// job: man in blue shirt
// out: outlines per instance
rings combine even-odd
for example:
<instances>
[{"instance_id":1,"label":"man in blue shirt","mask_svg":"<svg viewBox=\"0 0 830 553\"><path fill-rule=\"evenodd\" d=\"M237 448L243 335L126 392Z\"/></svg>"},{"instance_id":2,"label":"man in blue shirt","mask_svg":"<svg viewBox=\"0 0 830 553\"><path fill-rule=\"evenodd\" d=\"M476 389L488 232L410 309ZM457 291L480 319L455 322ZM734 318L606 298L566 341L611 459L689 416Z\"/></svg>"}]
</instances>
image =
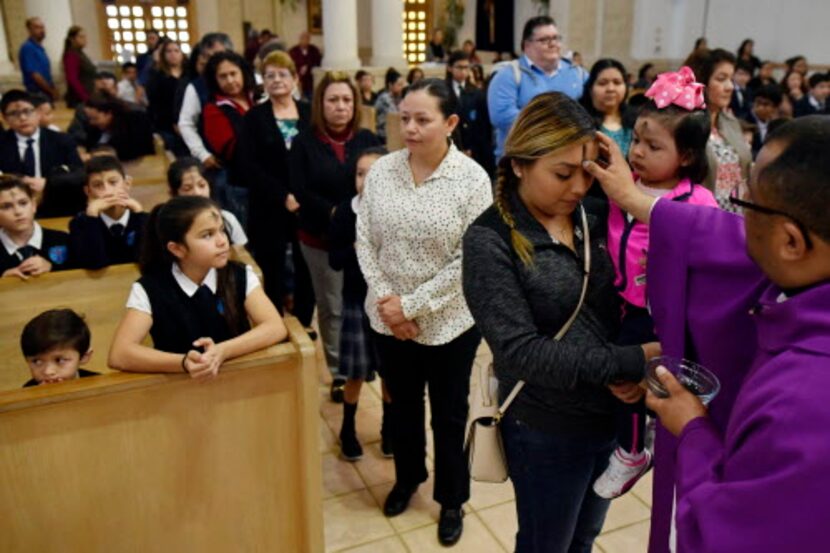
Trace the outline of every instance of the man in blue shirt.
<instances>
[{"instance_id":1,"label":"man in blue shirt","mask_svg":"<svg viewBox=\"0 0 830 553\"><path fill-rule=\"evenodd\" d=\"M488 109L491 121L496 131L496 141L495 154L497 159L502 156L504 143L509 131L522 108L538 94L555 91L561 92L577 100L582 95L585 79L585 75L580 69L561 57L562 38L552 18L548 16L538 16L530 19L525 24L522 37L523 54L520 59L503 65L497 71L490 84L488 91Z\"/></svg>"},{"instance_id":2,"label":"man in blue shirt","mask_svg":"<svg viewBox=\"0 0 830 553\"><path fill-rule=\"evenodd\" d=\"M45 25L39 17L32 17L26 20L26 26L30 36L20 47L18 58L26 90L30 92L42 92L57 100L60 97L52 79L50 61L42 43L46 35Z\"/></svg>"}]
</instances>

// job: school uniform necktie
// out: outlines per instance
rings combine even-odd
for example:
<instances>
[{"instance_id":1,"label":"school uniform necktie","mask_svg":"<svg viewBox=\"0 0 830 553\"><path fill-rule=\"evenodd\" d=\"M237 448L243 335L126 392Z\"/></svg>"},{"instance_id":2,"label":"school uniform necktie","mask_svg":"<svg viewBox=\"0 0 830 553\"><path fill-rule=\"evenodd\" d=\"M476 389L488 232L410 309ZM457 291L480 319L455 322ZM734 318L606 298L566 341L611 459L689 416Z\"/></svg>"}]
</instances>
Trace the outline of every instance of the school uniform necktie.
<instances>
[{"instance_id":1,"label":"school uniform necktie","mask_svg":"<svg viewBox=\"0 0 830 553\"><path fill-rule=\"evenodd\" d=\"M23 174L26 176L35 177L35 157L33 145L35 141L33 138L29 138L25 141L27 145L24 153L23 162Z\"/></svg>"},{"instance_id":2,"label":"school uniform necktie","mask_svg":"<svg viewBox=\"0 0 830 553\"><path fill-rule=\"evenodd\" d=\"M17 249L17 254L19 258L23 261L27 259L36 255L37 253L37 249L30 245L26 245Z\"/></svg>"},{"instance_id":3,"label":"school uniform necktie","mask_svg":"<svg viewBox=\"0 0 830 553\"><path fill-rule=\"evenodd\" d=\"M109 229L113 237L119 238L123 236L125 229L125 225L118 223L114 223L116 224L111 225Z\"/></svg>"}]
</instances>

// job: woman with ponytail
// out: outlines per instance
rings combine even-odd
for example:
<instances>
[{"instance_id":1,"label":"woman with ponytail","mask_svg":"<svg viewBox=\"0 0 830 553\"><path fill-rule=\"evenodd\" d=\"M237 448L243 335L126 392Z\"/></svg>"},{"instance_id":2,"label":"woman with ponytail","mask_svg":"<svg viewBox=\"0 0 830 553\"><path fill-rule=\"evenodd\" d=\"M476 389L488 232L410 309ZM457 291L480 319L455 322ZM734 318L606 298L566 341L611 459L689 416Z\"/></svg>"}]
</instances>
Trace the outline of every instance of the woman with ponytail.
<instances>
[{"instance_id":1,"label":"woman with ponytail","mask_svg":"<svg viewBox=\"0 0 830 553\"><path fill-rule=\"evenodd\" d=\"M267 347L284 339L287 333L281 318L265 294L251 267L229 261L230 244L219 208L212 200L199 196L179 196L154 208L147 223L140 262L141 278L134 284L127 302L127 310L115 333L109 355L109 367L132 372L186 372L194 379L215 376L224 361ZM153 347L142 345L148 334L152 337Z\"/></svg>"},{"instance_id":2,"label":"woman with ponytail","mask_svg":"<svg viewBox=\"0 0 830 553\"><path fill-rule=\"evenodd\" d=\"M536 96L519 115L505 143L504 155L498 166L495 204L478 218L465 234L463 249L463 290L474 321L492 350L501 403L520 380L526 383L509 407L500 425L511 479L516 493L519 529L516 539L516 553L588 551L602 527L610 501L595 495L591 484L605 469L615 445L614 394L627 394L643 377L645 359L659 354L658 343L620 347L613 344L619 330L620 302L614 286L614 267L607 251L604 204L585 196L593 180L582 168L582 161L598 158L593 119L577 102L556 91ZM573 323L559 341L552 340L576 311ZM591 268L583 304L579 307L586 266ZM590 253L590 263L585 263L586 248Z\"/></svg>"}]
</instances>

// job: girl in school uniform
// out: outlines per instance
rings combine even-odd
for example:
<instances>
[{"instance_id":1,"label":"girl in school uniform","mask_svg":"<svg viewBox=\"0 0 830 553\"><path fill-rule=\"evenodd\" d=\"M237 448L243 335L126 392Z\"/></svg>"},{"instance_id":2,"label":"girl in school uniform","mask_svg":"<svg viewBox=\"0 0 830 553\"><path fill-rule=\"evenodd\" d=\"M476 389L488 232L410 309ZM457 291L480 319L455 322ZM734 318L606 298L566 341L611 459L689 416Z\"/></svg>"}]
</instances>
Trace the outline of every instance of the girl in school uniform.
<instances>
[{"instance_id":1,"label":"girl in school uniform","mask_svg":"<svg viewBox=\"0 0 830 553\"><path fill-rule=\"evenodd\" d=\"M179 158L170 165L167 175L169 189L171 197L184 196L200 196L212 199L212 187L208 179L207 171L202 163L195 157L186 156ZM248 238L238 218L230 211L221 208L221 213L229 240L234 247L244 247L248 242Z\"/></svg>"},{"instance_id":2,"label":"girl in school uniform","mask_svg":"<svg viewBox=\"0 0 830 553\"><path fill-rule=\"evenodd\" d=\"M215 377L224 361L273 345L286 337L287 331L276 309L266 296L251 268L229 260L230 246L219 207L209 198L182 195L156 207L149 218L140 261L141 278L133 285L127 304L127 310L116 331L109 354L108 366L118 370L133 372L187 372L194 378ZM142 344L148 334L152 337L154 348Z\"/></svg>"},{"instance_id":3,"label":"girl in school uniform","mask_svg":"<svg viewBox=\"0 0 830 553\"><path fill-rule=\"evenodd\" d=\"M367 291L367 285L359 266L355 248L357 212L364 187L365 179L373 163L389 152L383 147L378 146L364 150L356 159L355 167L356 195L343 203L335 210L330 227L331 240L329 254L329 263L332 269L343 272L342 307L342 325L340 335L340 373L347 378L344 387L344 415L340 431L341 457L351 463L362 458L363 450L356 433L355 417L361 388L364 381L372 381L379 370L379 361L375 343L364 305ZM386 386L382 382L383 412L381 431L381 454L388 458L393 456L391 442L389 418L389 396Z\"/></svg>"}]
</instances>

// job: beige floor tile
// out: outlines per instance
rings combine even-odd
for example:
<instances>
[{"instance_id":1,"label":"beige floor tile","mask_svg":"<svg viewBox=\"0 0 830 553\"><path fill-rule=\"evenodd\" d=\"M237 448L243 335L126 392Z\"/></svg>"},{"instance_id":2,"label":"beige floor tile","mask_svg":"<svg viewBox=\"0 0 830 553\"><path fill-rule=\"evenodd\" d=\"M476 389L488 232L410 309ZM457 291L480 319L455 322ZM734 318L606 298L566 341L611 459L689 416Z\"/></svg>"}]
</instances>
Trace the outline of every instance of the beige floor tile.
<instances>
[{"instance_id":1,"label":"beige floor tile","mask_svg":"<svg viewBox=\"0 0 830 553\"><path fill-rule=\"evenodd\" d=\"M395 482L395 468L393 459L383 457L380 450L380 442L372 444L364 445L364 457L360 460L353 464L363 479L367 486L374 486L379 484Z\"/></svg>"},{"instance_id":2,"label":"beige floor tile","mask_svg":"<svg viewBox=\"0 0 830 553\"><path fill-rule=\"evenodd\" d=\"M322 454L323 488L323 497L326 498L336 496L363 489L366 487L364 482L358 473L353 463L342 460L332 453Z\"/></svg>"},{"instance_id":3,"label":"beige floor tile","mask_svg":"<svg viewBox=\"0 0 830 553\"><path fill-rule=\"evenodd\" d=\"M515 538L518 526L514 501L496 506L480 510L476 512L485 525L496 537L502 546L508 551L512 551L515 546Z\"/></svg>"},{"instance_id":4,"label":"beige floor tile","mask_svg":"<svg viewBox=\"0 0 830 553\"><path fill-rule=\"evenodd\" d=\"M630 493L628 493L612 501L611 506L608 512L602 532L609 532L641 521L648 520L650 515L650 510L638 499Z\"/></svg>"},{"instance_id":5,"label":"beige floor tile","mask_svg":"<svg viewBox=\"0 0 830 553\"><path fill-rule=\"evenodd\" d=\"M597 544L602 548L605 553L642 553L647 551L648 543L649 521L644 521L600 536L597 540Z\"/></svg>"},{"instance_id":6,"label":"beige floor tile","mask_svg":"<svg viewBox=\"0 0 830 553\"><path fill-rule=\"evenodd\" d=\"M396 535L352 548L345 549L337 553L408 553L408 552L400 537Z\"/></svg>"},{"instance_id":7,"label":"beige floor tile","mask_svg":"<svg viewBox=\"0 0 830 553\"><path fill-rule=\"evenodd\" d=\"M346 548L364 544L394 535L394 530L382 513L372 496L366 489L353 493L328 499L323 502L324 528L324 533L327 552L339 551Z\"/></svg>"},{"instance_id":8,"label":"beige floor tile","mask_svg":"<svg viewBox=\"0 0 830 553\"><path fill-rule=\"evenodd\" d=\"M485 527L481 521L474 513L470 513L465 516L464 523L464 531L460 540L452 549L453 553L502 553L506 550ZM437 541L437 523L400 534L410 551L419 553L442 552L448 551Z\"/></svg>"},{"instance_id":9,"label":"beige floor tile","mask_svg":"<svg viewBox=\"0 0 830 553\"><path fill-rule=\"evenodd\" d=\"M645 475L635 486L632 490L633 495L634 494L648 506L650 507L652 503L652 484L654 471L652 470Z\"/></svg>"},{"instance_id":10,"label":"beige floor tile","mask_svg":"<svg viewBox=\"0 0 830 553\"><path fill-rule=\"evenodd\" d=\"M357 433L358 439L364 448L368 445L380 441L380 432L382 417L382 407L378 405L373 407L369 407L359 406L357 411L356 420ZM342 422L343 416L341 403L338 412L323 416L326 423L335 435L338 436Z\"/></svg>"},{"instance_id":11,"label":"beige floor tile","mask_svg":"<svg viewBox=\"0 0 830 553\"><path fill-rule=\"evenodd\" d=\"M405 512L397 516L387 519L397 532L402 532L437 522L440 511L440 505L433 500L433 478L431 474L429 479L420 485L410 502L409 506ZM382 506L394 483L390 482L369 488L370 493L374 496L378 504Z\"/></svg>"},{"instance_id":12,"label":"beige floor tile","mask_svg":"<svg viewBox=\"0 0 830 553\"><path fill-rule=\"evenodd\" d=\"M319 425L319 450L321 453L330 452L337 448L337 440L335 436L328 425L321 418Z\"/></svg>"},{"instance_id":13,"label":"beige floor tile","mask_svg":"<svg viewBox=\"0 0 830 553\"><path fill-rule=\"evenodd\" d=\"M507 502L513 501L515 498L514 490L511 482L509 480L501 484L477 482L473 481L471 484L471 497L469 502L474 509L478 510Z\"/></svg>"}]
</instances>

